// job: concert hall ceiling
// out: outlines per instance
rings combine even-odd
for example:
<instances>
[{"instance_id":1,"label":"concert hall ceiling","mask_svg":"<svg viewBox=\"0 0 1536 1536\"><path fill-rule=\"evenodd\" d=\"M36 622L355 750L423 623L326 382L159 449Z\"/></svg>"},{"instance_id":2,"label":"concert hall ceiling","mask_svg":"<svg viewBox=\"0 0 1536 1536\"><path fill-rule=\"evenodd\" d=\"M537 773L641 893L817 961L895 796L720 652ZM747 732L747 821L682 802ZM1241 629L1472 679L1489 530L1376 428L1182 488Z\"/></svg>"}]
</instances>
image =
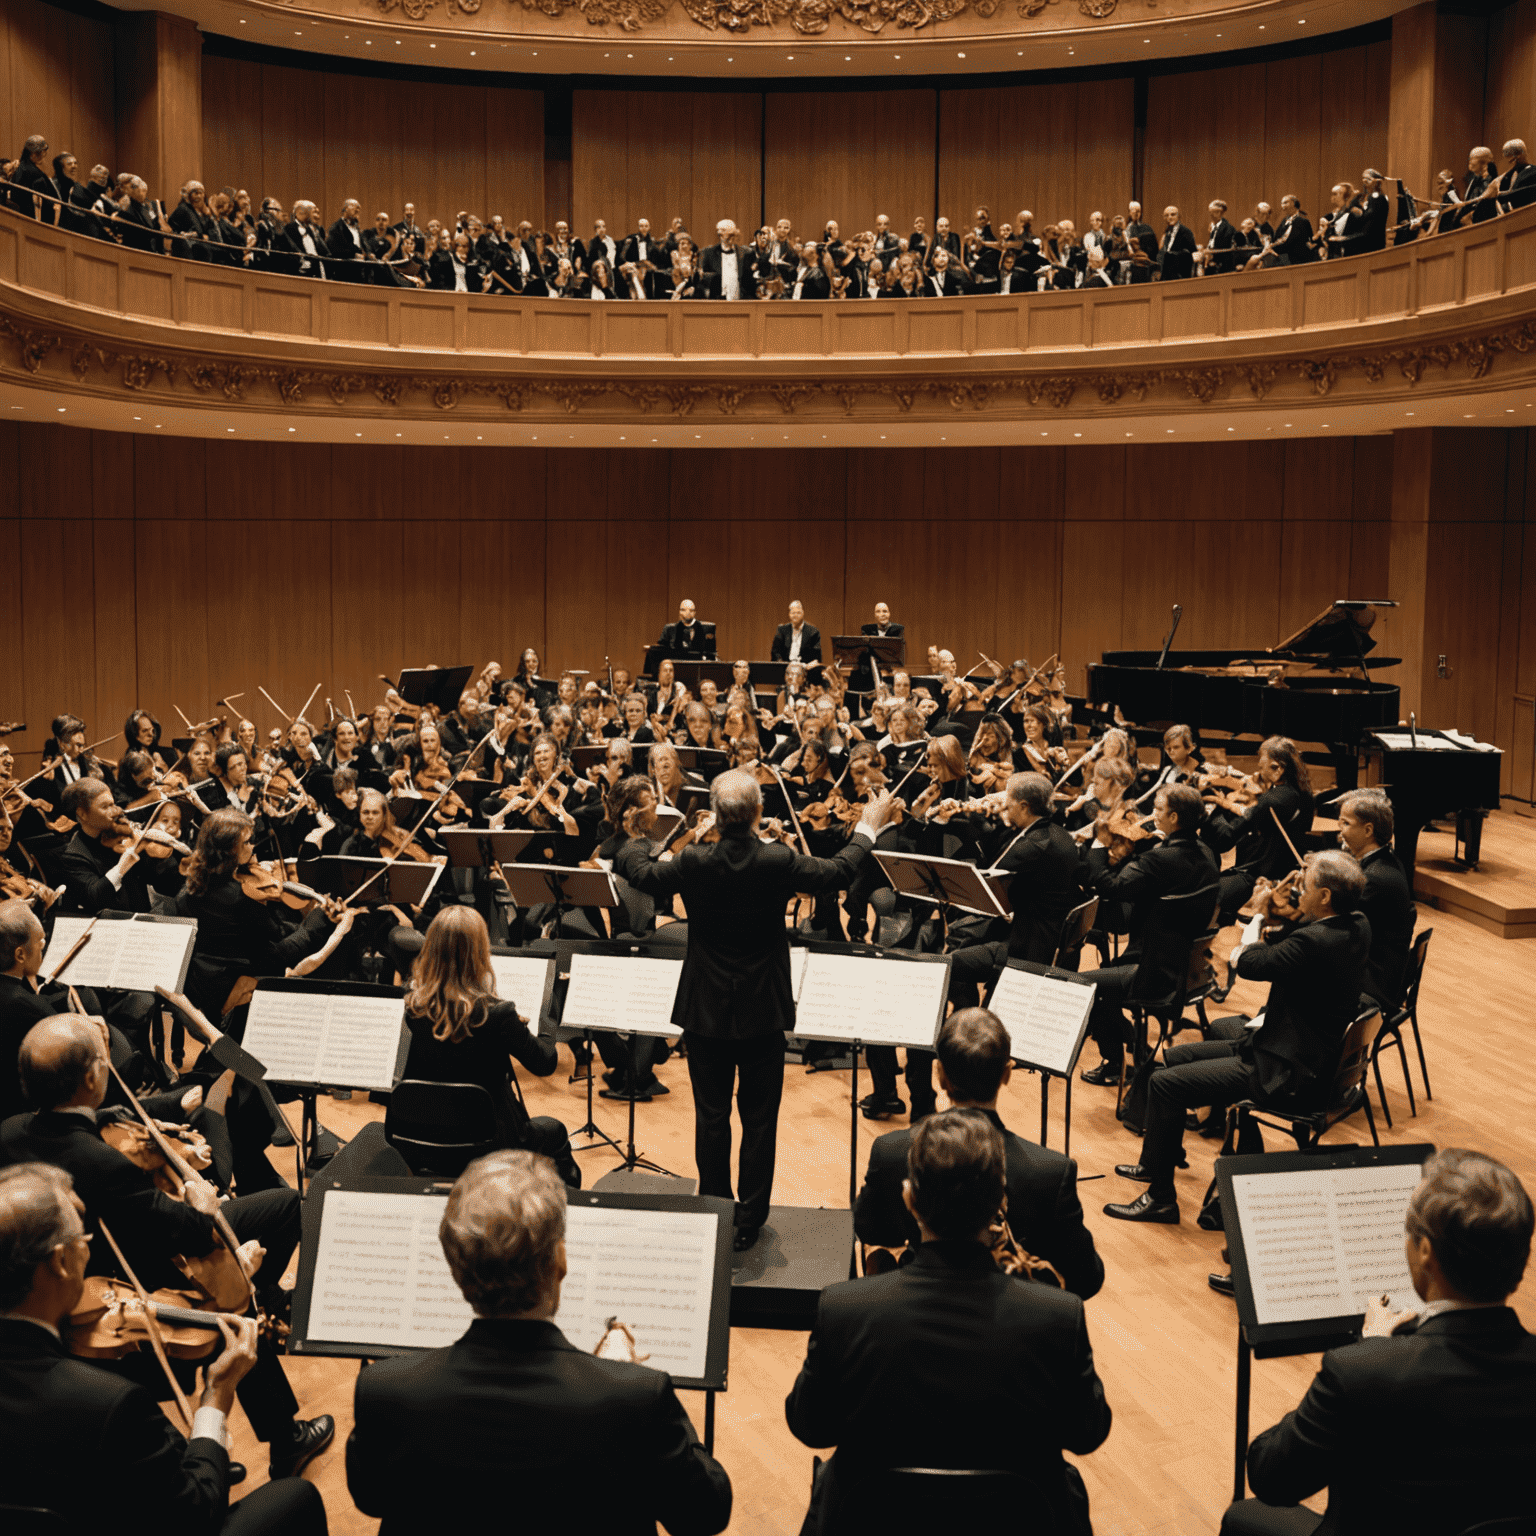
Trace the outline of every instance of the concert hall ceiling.
<instances>
[{"instance_id":1,"label":"concert hall ceiling","mask_svg":"<svg viewBox=\"0 0 1536 1536\"><path fill-rule=\"evenodd\" d=\"M635 77L717 77L728 80L968 75L1087 67L1265 48L1376 22L1406 8L1407 0L326 0L179 0L173 10L204 30L249 44L391 63L506 73ZM164 9L120 3L120 10Z\"/></svg>"}]
</instances>

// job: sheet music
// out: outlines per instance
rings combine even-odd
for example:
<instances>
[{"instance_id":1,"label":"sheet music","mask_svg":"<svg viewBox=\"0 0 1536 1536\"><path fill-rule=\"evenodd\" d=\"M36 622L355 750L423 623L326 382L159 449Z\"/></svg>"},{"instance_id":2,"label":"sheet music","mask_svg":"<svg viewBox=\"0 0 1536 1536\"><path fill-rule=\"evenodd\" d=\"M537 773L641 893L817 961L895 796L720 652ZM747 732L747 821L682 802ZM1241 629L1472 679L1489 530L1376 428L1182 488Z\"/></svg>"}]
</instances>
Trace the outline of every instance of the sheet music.
<instances>
[{"instance_id":1,"label":"sheet music","mask_svg":"<svg viewBox=\"0 0 1536 1536\"><path fill-rule=\"evenodd\" d=\"M326 1193L308 1325L308 1337L326 1342L432 1348L450 1345L464 1333L474 1316L451 1277L437 1234L448 1197L332 1189Z\"/></svg>"},{"instance_id":2,"label":"sheet music","mask_svg":"<svg viewBox=\"0 0 1536 1536\"><path fill-rule=\"evenodd\" d=\"M197 926L195 921L162 921L102 918L91 930L89 939L64 972L60 984L152 992L157 984L178 992L184 983ZM94 920L88 916L60 916L55 921L54 932L44 957L42 974L48 977Z\"/></svg>"},{"instance_id":3,"label":"sheet music","mask_svg":"<svg viewBox=\"0 0 1536 1536\"><path fill-rule=\"evenodd\" d=\"M243 1045L267 1066L270 1081L330 1085L389 1091L394 1085L405 1007L401 998L258 989L252 998Z\"/></svg>"},{"instance_id":4,"label":"sheet music","mask_svg":"<svg viewBox=\"0 0 1536 1536\"><path fill-rule=\"evenodd\" d=\"M1096 988L1005 966L987 1005L1009 1032L1011 1057L1065 1076L1072 1071Z\"/></svg>"},{"instance_id":5,"label":"sheet music","mask_svg":"<svg viewBox=\"0 0 1536 1536\"><path fill-rule=\"evenodd\" d=\"M947 990L948 965L808 951L793 1033L808 1038L932 1049Z\"/></svg>"},{"instance_id":6,"label":"sheet music","mask_svg":"<svg viewBox=\"0 0 1536 1536\"><path fill-rule=\"evenodd\" d=\"M569 1027L607 1029L676 1038L683 1033L671 1018L683 960L577 953L572 955L570 981L561 1022Z\"/></svg>"},{"instance_id":7,"label":"sheet music","mask_svg":"<svg viewBox=\"0 0 1536 1536\"><path fill-rule=\"evenodd\" d=\"M708 1213L599 1208L573 1204L567 1209L567 1274L555 1323L578 1350L592 1351L611 1317L618 1316L634 1330L638 1350L651 1356L644 1364L686 1378L702 1378L706 1366L718 1217ZM319 1342L439 1348L460 1338L474 1317L452 1278L437 1235L447 1196L327 1190L310 1305L307 1338Z\"/></svg>"},{"instance_id":8,"label":"sheet music","mask_svg":"<svg viewBox=\"0 0 1536 1536\"><path fill-rule=\"evenodd\" d=\"M1258 1324L1295 1322L1363 1314L1369 1296L1390 1295L1396 1307L1417 1305L1404 1254L1404 1222L1408 1200L1421 1178L1421 1166L1413 1163L1354 1168L1309 1170L1235 1176L1232 1182Z\"/></svg>"},{"instance_id":9,"label":"sheet music","mask_svg":"<svg viewBox=\"0 0 1536 1536\"><path fill-rule=\"evenodd\" d=\"M610 1317L618 1317L634 1331L637 1351L651 1354L645 1364L683 1378L700 1378L705 1374L718 1218L713 1213L653 1211L571 1205L567 1209L567 1252L569 1268L555 1322L578 1349L589 1352L596 1347Z\"/></svg>"},{"instance_id":10,"label":"sheet music","mask_svg":"<svg viewBox=\"0 0 1536 1536\"><path fill-rule=\"evenodd\" d=\"M497 997L514 1003L520 1014L528 1020L527 1028L531 1034L537 1035L549 969L555 957L547 956L493 955L491 959Z\"/></svg>"}]
</instances>

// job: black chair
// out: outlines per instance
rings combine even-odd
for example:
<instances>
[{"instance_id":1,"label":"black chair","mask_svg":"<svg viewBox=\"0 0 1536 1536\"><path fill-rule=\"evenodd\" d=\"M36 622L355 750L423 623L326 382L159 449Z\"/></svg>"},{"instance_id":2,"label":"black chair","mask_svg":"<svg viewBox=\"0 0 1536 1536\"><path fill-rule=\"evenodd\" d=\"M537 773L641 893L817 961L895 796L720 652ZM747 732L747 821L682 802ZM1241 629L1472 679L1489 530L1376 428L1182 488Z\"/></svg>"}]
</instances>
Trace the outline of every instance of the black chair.
<instances>
[{"instance_id":1,"label":"black chair","mask_svg":"<svg viewBox=\"0 0 1536 1536\"><path fill-rule=\"evenodd\" d=\"M1374 1044L1383 1024L1382 1013L1374 1006L1356 1017L1345 1034L1337 1067L1323 1108L1308 1110L1256 1100L1242 1100L1229 1107L1226 1146L1240 1146L1244 1118L1292 1136L1301 1152L1315 1148L1329 1129L1363 1108L1375 1146L1381 1146L1365 1082ZM1264 1118L1265 1114L1276 1116L1280 1122Z\"/></svg>"},{"instance_id":2,"label":"black chair","mask_svg":"<svg viewBox=\"0 0 1536 1536\"><path fill-rule=\"evenodd\" d=\"M40 1507L0 1504L0 1527L10 1536L68 1536L75 1528L58 1512Z\"/></svg>"},{"instance_id":3,"label":"black chair","mask_svg":"<svg viewBox=\"0 0 1536 1536\"><path fill-rule=\"evenodd\" d=\"M384 1134L417 1175L438 1174L457 1178L471 1162L496 1148L500 1141L494 1103L486 1089L478 1084L439 1083L408 1079L395 1086L386 1114Z\"/></svg>"},{"instance_id":4,"label":"black chair","mask_svg":"<svg viewBox=\"0 0 1536 1536\"><path fill-rule=\"evenodd\" d=\"M1026 1489L1018 1475L1001 1469L972 1468L960 1469L906 1467L890 1469L890 1505L876 1528L883 1532L916 1535L945 1530L977 1531L1017 1528Z\"/></svg>"},{"instance_id":5,"label":"black chair","mask_svg":"<svg viewBox=\"0 0 1536 1536\"><path fill-rule=\"evenodd\" d=\"M1054 968L1077 969L1082 949L1097 916L1100 900L1095 896L1069 911L1063 922L1055 952L1051 963Z\"/></svg>"},{"instance_id":6,"label":"black chair","mask_svg":"<svg viewBox=\"0 0 1536 1536\"><path fill-rule=\"evenodd\" d=\"M1413 1029L1427 1096L1429 1088L1417 1018L1418 995L1427 957L1428 942L1434 929L1427 929L1416 938L1405 971L1404 1002L1389 1015L1373 1047L1371 1062L1381 1109L1389 1129L1393 1123L1386 1097L1379 1062L1380 1053L1389 1045L1395 1045L1399 1055L1412 1116L1416 1117L1417 1110L1402 1032L1405 1023Z\"/></svg>"}]
</instances>

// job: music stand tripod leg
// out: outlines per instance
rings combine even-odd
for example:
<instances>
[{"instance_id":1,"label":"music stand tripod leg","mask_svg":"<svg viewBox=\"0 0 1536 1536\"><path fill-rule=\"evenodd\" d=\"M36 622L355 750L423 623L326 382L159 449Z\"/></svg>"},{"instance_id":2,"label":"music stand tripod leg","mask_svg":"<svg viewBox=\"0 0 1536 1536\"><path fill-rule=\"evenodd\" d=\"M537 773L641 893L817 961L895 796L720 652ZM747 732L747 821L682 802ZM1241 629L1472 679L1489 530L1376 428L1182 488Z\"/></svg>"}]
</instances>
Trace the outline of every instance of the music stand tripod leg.
<instances>
[{"instance_id":1,"label":"music stand tripod leg","mask_svg":"<svg viewBox=\"0 0 1536 1536\"><path fill-rule=\"evenodd\" d=\"M620 1037L626 1039L629 1061L629 1080L627 1145L621 1166L625 1171L635 1171L641 1169L672 1177L677 1177L672 1171L638 1155L635 1144L635 1123L638 1088L638 1074L636 1054L635 1035L631 1033Z\"/></svg>"},{"instance_id":2,"label":"music stand tripod leg","mask_svg":"<svg viewBox=\"0 0 1536 1536\"><path fill-rule=\"evenodd\" d=\"M592 1030L585 1029L582 1034L588 1050L587 1099L587 1120L571 1134L568 1142L574 1154L606 1146L620 1151L620 1144L596 1125L594 1117L594 1085L597 1057L593 1043ZM574 1139L579 1136L590 1138L585 1146L576 1146Z\"/></svg>"},{"instance_id":3,"label":"music stand tripod leg","mask_svg":"<svg viewBox=\"0 0 1536 1536\"><path fill-rule=\"evenodd\" d=\"M712 1455L714 1444L716 1394L713 1389L706 1389L704 1447L707 1453Z\"/></svg>"},{"instance_id":4,"label":"music stand tripod leg","mask_svg":"<svg viewBox=\"0 0 1536 1536\"><path fill-rule=\"evenodd\" d=\"M858 1152L857 1141L859 1109L857 1090L858 1074L858 1060L861 1044L857 1039L851 1043L851 1108L849 1186L849 1207L852 1212L856 1203Z\"/></svg>"},{"instance_id":5,"label":"music stand tripod leg","mask_svg":"<svg viewBox=\"0 0 1536 1536\"><path fill-rule=\"evenodd\" d=\"M1048 1114L1050 1073L1042 1068L1040 1072L1041 1093L1040 1098L1041 1125L1040 1130L1040 1144L1043 1148L1048 1146Z\"/></svg>"},{"instance_id":6,"label":"music stand tripod leg","mask_svg":"<svg viewBox=\"0 0 1536 1536\"><path fill-rule=\"evenodd\" d=\"M1233 1493L1233 1503L1240 1502L1246 1497L1246 1456L1249 1434L1249 1423L1252 1351L1245 1337L1240 1323L1238 1337L1235 1425L1235 1455Z\"/></svg>"}]
</instances>

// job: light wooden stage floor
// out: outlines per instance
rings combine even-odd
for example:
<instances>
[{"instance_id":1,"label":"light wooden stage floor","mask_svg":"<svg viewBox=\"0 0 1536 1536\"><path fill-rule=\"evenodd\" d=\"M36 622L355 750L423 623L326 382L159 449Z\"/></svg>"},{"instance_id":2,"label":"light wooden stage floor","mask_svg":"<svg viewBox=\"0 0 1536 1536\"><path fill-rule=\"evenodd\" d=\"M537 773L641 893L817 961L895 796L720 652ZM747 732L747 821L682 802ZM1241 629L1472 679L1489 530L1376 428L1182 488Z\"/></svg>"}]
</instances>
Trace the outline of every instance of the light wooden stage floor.
<instances>
[{"instance_id":1,"label":"light wooden stage floor","mask_svg":"<svg viewBox=\"0 0 1536 1536\"><path fill-rule=\"evenodd\" d=\"M1140 1189L1115 1177L1114 1163L1135 1160L1139 1144L1114 1121L1112 1091L1075 1084L1072 1146L1082 1175L1108 1175L1080 1185L1088 1222L1106 1264L1106 1287L1087 1306L1090 1335L1114 1417L1113 1431L1102 1449L1078 1461L1090 1493L1098 1536L1191 1536L1216 1531L1231 1485L1236 1327L1235 1305L1207 1289L1206 1274L1220 1268L1221 1235L1199 1231L1193 1220L1218 1144L1189 1136L1190 1169L1178 1176L1184 1221L1177 1227L1118 1224L1101 1213L1105 1201L1133 1199ZM1505 1160L1536 1193L1536 1116L1529 1057L1536 940L1503 941L1463 918L1421 908L1421 924L1435 927L1420 1013L1435 1098L1410 1119L1396 1063L1383 1068L1396 1124L1383 1141L1473 1147ZM718 1399L716 1452L733 1478L735 1509L730 1531L748 1536L794 1536L804 1515L812 1455L784 1426L783 1402L803 1358L805 1334L737 1328L731 1338L730 1390ZM849 1139L848 1074L789 1070L784 1097L775 1199L782 1204L845 1206ZM376 1524L355 1510L345 1488L344 1457L355 1363L292 1358L286 1362L305 1415L329 1412L337 1418L336 1444L306 1474L322 1489L333 1533L372 1533ZM637 1107L641 1154L691 1177L692 1109L685 1064L674 1059L660 1070L671 1095ZM1251 1423L1256 1433L1297 1403L1315 1368L1316 1356L1255 1363ZM522 1078L531 1113L582 1122L583 1086L566 1084L570 1055L563 1049L557 1075L544 1081ZM1038 1079L1019 1073L1003 1094L1004 1122L1025 1136L1038 1130ZM349 1103L322 1100L322 1119L344 1137L383 1112L360 1099ZM248 1488L265 1481L265 1459L238 1410L233 1418L234 1454L252 1469ZM1331 1145L1369 1140L1363 1114L1330 1132ZM1535 1265L1516 1301L1527 1327L1536 1326ZM619 1161L608 1151L580 1157L589 1184ZM624 1105L598 1100L598 1122L620 1136ZM1255 1011L1255 988L1240 982L1224 1011ZM859 1120L861 1157L875 1136L905 1121L874 1124ZM1055 1085L1050 1142L1062 1145L1061 1089ZM682 1394L702 1430L703 1394ZM1230 929L1217 943L1223 956L1236 931ZM290 1151L277 1164L291 1175ZM507 1488L510 1514L519 1491Z\"/></svg>"},{"instance_id":2,"label":"light wooden stage floor","mask_svg":"<svg viewBox=\"0 0 1536 1536\"><path fill-rule=\"evenodd\" d=\"M1454 832L1426 831L1420 836L1415 867L1415 893L1421 904L1431 903L1438 912L1451 912L1504 939L1536 938L1536 819L1499 810L1490 815L1485 823L1478 868L1473 871L1458 869L1454 861L1455 841Z\"/></svg>"}]
</instances>

